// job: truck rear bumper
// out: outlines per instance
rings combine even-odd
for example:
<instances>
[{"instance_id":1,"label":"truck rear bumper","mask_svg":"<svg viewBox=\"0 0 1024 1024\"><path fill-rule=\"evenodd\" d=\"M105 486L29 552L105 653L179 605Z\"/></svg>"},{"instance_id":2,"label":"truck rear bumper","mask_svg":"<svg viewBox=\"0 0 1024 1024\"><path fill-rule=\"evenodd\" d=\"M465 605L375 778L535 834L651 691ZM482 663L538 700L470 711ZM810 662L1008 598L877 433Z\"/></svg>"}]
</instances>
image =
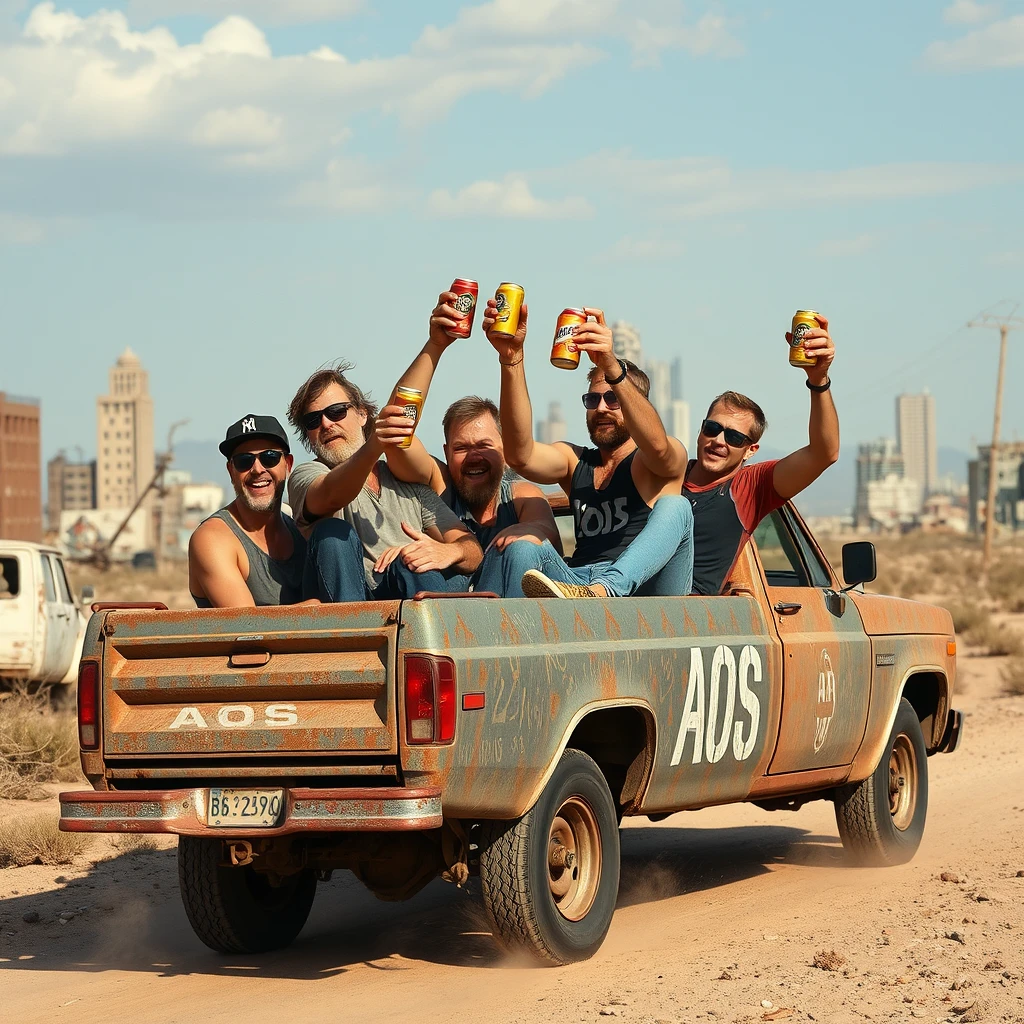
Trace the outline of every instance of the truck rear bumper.
<instances>
[{"instance_id":1,"label":"truck rear bumper","mask_svg":"<svg viewBox=\"0 0 1024 1024\"><path fill-rule=\"evenodd\" d=\"M268 827L252 826L213 827L206 823L209 788L136 791L85 791L61 793L60 830L72 832L157 833L228 838L267 837L297 833L353 831L411 831L438 828L442 825L441 797L439 788L293 788L284 790L283 808L276 825Z\"/></svg>"}]
</instances>

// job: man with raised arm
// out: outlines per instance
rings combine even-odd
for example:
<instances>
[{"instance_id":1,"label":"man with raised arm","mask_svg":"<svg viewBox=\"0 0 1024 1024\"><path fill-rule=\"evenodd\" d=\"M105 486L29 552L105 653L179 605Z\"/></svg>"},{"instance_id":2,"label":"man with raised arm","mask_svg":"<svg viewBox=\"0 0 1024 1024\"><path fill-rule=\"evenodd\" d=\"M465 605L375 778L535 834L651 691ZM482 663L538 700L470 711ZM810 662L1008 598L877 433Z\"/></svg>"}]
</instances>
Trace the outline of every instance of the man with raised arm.
<instances>
[{"instance_id":1,"label":"man with raised arm","mask_svg":"<svg viewBox=\"0 0 1024 1024\"><path fill-rule=\"evenodd\" d=\"M816 365L805 367L811 405L808 444L782 459L746 465L756 452L767 425L763 410L754 400L730 390L713 399L697 439L697 458L688 465L682 492L694 509L694 593L709 595L720 593L747 540L764 517L806 488L838 459L840 444L838 415L830 392L830 370L835 352L826 317L817 316L819 327L804 334L803 343L806 354L816 357Z\"/></svg>"},{"instance_id":2,"label":"man with raised arm","mask_svg":"<svg viewBox=\"0 0 1024 1024\"><path fill-rule=\"evenodd\" d=\"M316 460L296 467L289 484L289 498L297 523L309 538L308 557L316 592L306 595L326 601L405 599L420 591L462 590L482 559L482 550L473 535L429 487L400 481L388 464L398 465L413 452L427 458L420 442L413 438L411 450L397 447L412 427L400 406L388 405L377 419L374 403L347 377L347 364L318 370L299 388L289 407L288 418ZM360 552L365 573L355 574L350 570L352 550Z\"/></svg>"},{"instance_id":3,"label":"man with raised arm","mask_svg":"<svg viewBox=\"0 0 1024 1024\"><path fill-rule=\"evenodd\" d=\"M292 604L302 601L306 544L291 518L281 512L281 502L292 460L286 431L275 417L250 414L229 426L219 450L227 460L227 469L236 499L204 521L191 536L188 553L189 589L199 608L247 607Z\"/></svg>"},{"instance_id":4,"label":"man with raised arm","mask_svg":"<svg viewBox=\"0 0 1024 1024\"><path fill-rule=\"evenodd\" d=\"M550 544L512 546L526 597L595 597L639 594L684 595L691 591L693 555L691 510L679 493L688 458L682 442L668 436L656 410L648 399L650 380L636 365L613 356L612 335L601 309L587 308L588 321L579 327L573 342L591 360L587 391L582 396L592 448L561 442L545 445L534 440L532 410L523 367L528 311L524 305L515 337L491 332L496 308L493 298L488 303L482 324L499 358L501 377L500 415L506 460L521 475L539 484L558 484L568 496L574 515L576 551L566 562Z\"/></svg>"}]
</instances>

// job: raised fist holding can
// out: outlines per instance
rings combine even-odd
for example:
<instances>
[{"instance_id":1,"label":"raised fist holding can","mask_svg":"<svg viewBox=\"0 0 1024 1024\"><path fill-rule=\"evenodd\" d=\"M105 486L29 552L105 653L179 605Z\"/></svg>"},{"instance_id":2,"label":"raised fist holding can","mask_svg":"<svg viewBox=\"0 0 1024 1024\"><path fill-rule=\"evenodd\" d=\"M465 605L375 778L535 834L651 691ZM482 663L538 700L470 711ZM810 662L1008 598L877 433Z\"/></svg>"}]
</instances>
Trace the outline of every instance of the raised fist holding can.
<instances>
[{"instance_id":1,"label":"raised fist holding can","mask_svg":"<svg viewBox=\"0 0 1024 1024\"><path fill-rule=\"evenodd\" d=\"M835 356L835 347L829 331L829 319L818 312L802 311L809 315L796 325L799 335L796 339L793 331L786 332L785 336L790 352L790 364L806 370L808 385L813 389L820 388L829 381L829 370ZM793 353L800 351L800 361L795 360ZM807 321L812 316L816 326L811 326Z\"/></svg>"},{"instance_id":2,"label":"raised fist holding can","mask_svg":"<svg viewBox=\"0 0 1024 1024\"><path fill-rule=\"evenodd\" d=\"M504 324L500 319L499 305L496 298L488 298L483 311L482 327L487 338L498 354L500 363L509 366L522 362L525 339L527 331L528 307L525 303L520 307L518 321L514 335L505 333Z\"/></svg>"}]
</instances>

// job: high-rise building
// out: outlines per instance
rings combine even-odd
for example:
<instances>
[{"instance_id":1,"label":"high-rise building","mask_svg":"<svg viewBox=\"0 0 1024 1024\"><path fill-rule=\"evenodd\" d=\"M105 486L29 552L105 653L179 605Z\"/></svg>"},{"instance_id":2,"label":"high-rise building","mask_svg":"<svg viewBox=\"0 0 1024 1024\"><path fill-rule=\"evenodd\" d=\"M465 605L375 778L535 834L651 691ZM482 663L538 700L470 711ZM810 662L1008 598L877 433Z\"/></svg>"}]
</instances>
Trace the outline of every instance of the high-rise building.
<instances>
[{"instance_id":1,"label":"high-rise building","mask_svg":"<svg viewBox=\"0 0 1024 1024\"><path fill-rule=\"evenodd\" d=\"M536 437L539 442L549 444L559 441L564 441L567 437L567 425L562 414L560 402L552 402L549 406L549 411L546 419L538 420L536 426Z\"/></svg>"},{"instance_id":2,"label":"high-rise building","mask_svg":"<svg viewBox=\"0 0 1024 1024\"><path fill-rule=\"evenodd\" d=\"M72 462L67 459L65 451L61 451L47 463L47 477L48 481L46 522L48 531L58 531L60 527L61 513L66 510L83 510L96 508L96 461L84 462Z\"/></svg>"},{"instance_id":3,"label":"high-rise building","mask_svg":"<svg viewBox=\"0 0 1024 1024\"><path fill-rule=\"evenodd\" d=\"M691 428L690 411L689 403L681 399L672 399L671 404L671 414L665 424L668 433L684 443L692 457L693 453L691 450L694 439L690 432Z\"/></svg>"},{"instance_id":4,"label":"high-rise building","mask_svg":"<svg viewBox=\"0 0 1024 1024\"><path fill-rule=\"evenodd\" d=\"M681 357L676 357L671 364L671 398L674 400L684 400L683 385L683 366Z\"/></svg>"},{"instance_id":5,"label":"high-rise building","mask_svg":"<svg viewBox=\"0 0 1024 1024\"><path fill-rule=\"evenodd\" d=\"M893 482L906 480L904 458L893 438L881 438L876 441L859 445L856 468L855 525L864 528L874 528L877 521L886 522L892 517L887 514L880 514L880 507L890 500L901 516L905 514L907 503L912 504L916 493L917 507L911 511L919 511L921 502L919 481L911 481L910 487ZM885 487L879 488L871 485L885 481Z\"/></svg>"},{"instance_id":6,"label":"high-rise building","mask_svg":"<svg viewBox=\"0 0 1024 1024\"><path fill-rule=\"evenodd\" d=\"M37 399L20 397L0 392L0 538L38 542L42 540L42 511L41 488L42 478L39 403Z\"/></svg>"},{"instance_id":7,"label":"high-rise building","mask_svg":"<svg viewBox=\"0 0 1024 1024\"><path fill-rule=\"evenodd\" d=\"M96 507L100 509L130 509L153 478L155 466L153 423L153 406L148 387L148 375L131 349L127 347L109 373L109 395L97 398L97 442Z\"/></svg>"},{"instance_id":8,"label":"high-rise building","mask_svg":"<svg viewBox=\"0 0 1024 1024\"><path fill-rule=\"evenodd\" d=\"M636 327L626 321L615 321L611 326L613 341L613 350L616 357L630 360L642 369L644 365L642 346L640 335Z\"/></svg>"},{"instance_id":9,"label":"high-rise building","mask_svg":"<svg viewBox=\"0 0 1024 1024\"><path fill-rule=\"evenodd\" d=\"M917 481L921 488L922 501L937 488L938 482L936 429L934 397L926 391L920 395L903 394L896 397L896 426L899 448L904 460L904 477Z\"/></svg>"},{"instance_id":10,"label":"high-rise building","mask_svg":"<svg viewBox=\"0 0 1024 1024\"><path fill-rule=\"evenodd\" d=\"M659 414L668 429L671 420L672 410L672 397L670 368L667 362L656 360L647 360L646 370L651 385L649 399Z\"/></svg>"},{"instance_id":11,"label":"high-rise building","mask_svg":"<svg viewBox=\"0 0 1024 1024\"><path fill-rule=\"evenodd\" d=\"M996 482L994 520L996 524L1012 530L1024 530L1024 442L1003 443L999 445L996 463ZM975 533L983 531L986 514L985 504L987 500L991 445L978 446L978 457L968 462L968 503L969 529Z\"/></svg>"}]
</instances>

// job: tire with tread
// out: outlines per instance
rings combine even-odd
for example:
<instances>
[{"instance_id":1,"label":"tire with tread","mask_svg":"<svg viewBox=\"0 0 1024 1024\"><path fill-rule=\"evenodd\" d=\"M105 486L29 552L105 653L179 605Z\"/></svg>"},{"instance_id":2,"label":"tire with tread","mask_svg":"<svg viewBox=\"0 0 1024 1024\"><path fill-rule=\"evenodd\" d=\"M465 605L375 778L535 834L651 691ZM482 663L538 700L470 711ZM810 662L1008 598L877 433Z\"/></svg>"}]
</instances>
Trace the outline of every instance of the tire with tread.
<instances>
[{"instance_id":1,"label":"tire with tread","mask_svg":"<svg viewBox=\"0 0 1024 1024\"><path fill-rule=\"evenodd\" d=\"M571 963L591 957L602 943L610 925L618 893L620 866L619 834L617 808L603 773L593 759L579 750L566 749L535 806L518 820L481 822L480 871L484 900L498 942L508 950L524 952L548 966ZM571 921L558 909L549 878L549 860L552 831L559 811L572 801L585 806L592 815L600 862L592 901L581 918Z\"/></svg>"},{"instance_id":2,"label":"tire with tread","mask_svg":"<svg viewBox=\"0 0 1024 1024\"><path fill-rule=\"evenodd\" d=\"M285 947L295 939L307 921L316 891L316 875L308 869L284 879L280 886L272 886L268 878L251 867L223 866L222 840L181 836L178 845L178 871L180 892L186 914L195 933L211 949L224 953L261 953Z\"/></svg>"},{"instance_id":3,"label":"tire with tread","mask_svg":"<svg viewBox=\"0 0 1024 1024\"><path fill-rule=\"evenodd\" d=\"M883 866L907 863L915 854L923 837L928 801L927 753L917 712L906 698L902 697L888 741L880 761L870 776L860 782L838 787L834 794L835 811L841 839L848 857L854 864L866 866ZM891 799L900 800L899 792L904 786L911 787L907 798L913 804L894 811ZM904 759L902 763L910 771L897 771L901 755ZM896 825L901 816L905 819L900 828Z\"/></svg>"}]
</instances>

